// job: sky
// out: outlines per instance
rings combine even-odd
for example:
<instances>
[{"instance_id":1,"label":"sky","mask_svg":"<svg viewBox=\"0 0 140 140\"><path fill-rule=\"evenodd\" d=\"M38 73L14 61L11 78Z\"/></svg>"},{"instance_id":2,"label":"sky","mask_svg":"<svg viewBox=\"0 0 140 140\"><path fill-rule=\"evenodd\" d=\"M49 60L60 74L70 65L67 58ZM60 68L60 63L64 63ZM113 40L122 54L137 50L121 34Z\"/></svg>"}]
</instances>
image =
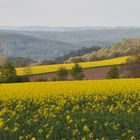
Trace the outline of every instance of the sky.
<instances>
[{"instance_id":1,"label":"sky","mask_svg":"<svg viewBox=\"0 0 140 140\"><path fill-rule=\"evenodd\" d=\"M0 26L54 26L107 26L140 26L140 0L0 0Z\"/></svg>"}]
</instances>

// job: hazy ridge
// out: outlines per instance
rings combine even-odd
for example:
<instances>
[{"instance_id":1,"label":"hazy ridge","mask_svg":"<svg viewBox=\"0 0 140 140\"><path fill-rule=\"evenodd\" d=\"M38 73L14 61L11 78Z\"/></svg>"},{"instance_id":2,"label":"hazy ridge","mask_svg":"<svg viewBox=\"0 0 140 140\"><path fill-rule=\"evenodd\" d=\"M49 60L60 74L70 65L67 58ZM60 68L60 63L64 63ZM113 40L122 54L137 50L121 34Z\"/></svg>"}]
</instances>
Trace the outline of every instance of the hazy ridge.
<instances>
[{"instance_id":1,"label":"hazy ridge","mask_svg":"<svg viewBox=\"0 0 140 140\"><path fill-rule=\"evenodd\" d=\"M111 44L119 41L126 38L136 38L140 37L140 28L138 27L120 27L116 28L108 27L93 27L73 27L75 28L69 27L70 28L64 27L55 27L57 28L50 27L52 28L46 27L21 27L17 28L0 27L0 54L4 55L7 57L24 57L32 59L39 61L53 59L57 57L61 56L69 52L70 51L79 49L83 47L99 46L103 47L110 46Z\"/></svg>"}]
</instances>

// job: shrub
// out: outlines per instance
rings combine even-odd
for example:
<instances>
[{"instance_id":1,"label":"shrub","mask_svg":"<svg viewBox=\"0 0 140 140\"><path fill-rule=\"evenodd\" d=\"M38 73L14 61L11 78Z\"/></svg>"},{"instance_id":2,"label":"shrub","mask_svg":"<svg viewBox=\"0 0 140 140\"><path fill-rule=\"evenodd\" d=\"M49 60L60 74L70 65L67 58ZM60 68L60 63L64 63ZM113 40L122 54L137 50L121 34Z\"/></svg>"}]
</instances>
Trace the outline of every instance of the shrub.
<instances>
[{"instance_id":1,"label":"shrub","mask_svg":"<svg viewBox=\"0 0 140 140\"><path fill-rule=\"evenodd\" d=\"M57 74L57 80L63 81L67 79L68 73L67 69L64 67L60 67L59 69L58 67Z\"/></svg>"},{"instance_id":2,"label":"shrub","mask_svg":"<svg viewBox=\"0 0 140 140\"><path fill-rule=\"evenodd\" d=\"M114 79L119 78L119 71L117 67L116 66L112 66L109 71L107 77L107 79Z\"/></svg>"}]
</instances>

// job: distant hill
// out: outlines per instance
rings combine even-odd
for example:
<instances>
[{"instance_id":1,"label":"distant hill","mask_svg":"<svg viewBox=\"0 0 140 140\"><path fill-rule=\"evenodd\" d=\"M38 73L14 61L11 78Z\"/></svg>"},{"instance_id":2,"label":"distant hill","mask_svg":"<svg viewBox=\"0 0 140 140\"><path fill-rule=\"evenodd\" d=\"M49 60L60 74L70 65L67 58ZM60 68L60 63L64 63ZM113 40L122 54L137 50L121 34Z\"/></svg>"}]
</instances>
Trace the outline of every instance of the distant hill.
<instances>
[{"instance_id":1,"label":"distant hill","mask_svg":"<svg viewBox=\"0 0 140 140\"><path fill-rule=\"evenodd\" d=\"M88 29L84 28L83 27L83 31L82 28L78 29L79 28L74 28L69 31L68 30L64 31L33 31L35 32L29 31L23 31L25 32L17 31L19 32L26 35L30 35L41 38L53 40L61 41L69 43L76 44L80 47L85 47L98 46L105 47L111 45L111 44L122 40L122 39L133 38L139 38L140 36L140 28L127 28L123 27L125 28L86 28Z\"/></svg>"},{"instance_id":2,"label":"distant hill","mask_svg":"<svg viewBox=\"0 0 140 140\"><path fill-rule=\"evenodd\" d=\"M99 46L104 47L111 45L111 44L119 41L126 38L136 38L140 37L140 28L138 27L123 27L119 28L95 27L0 27L0 53L6 56L7 57L22 57L37 60L35 61L51 60L64 55L65 54L71 51L77 50L83 47Z\"/></svg>"},{"instance_id":3,"label":"distant hill","mask_svg":"<svg viewBox=\"0 0 140 140\"><path fill-rule=\"evenodd\" d=\"M3 55L0 54L0 68L2 64L3 65L6 61L10 61L15 67L25 67L35 65L37 64L37 62L31 59L26 58L22 57L7 57Z\"/></svg>"},{"instance_id":4,"label":"distant hill","mask_svg":"<svg viewBox=\"0 0 140 140\"><path fill-rule=\"evenodd\" d=\"M75 26L72 27L68 26L70 27L60 26L53 27L47 26L0 26L0 30L9 30L24 31L43 31L47 32L45 31L49 32L48 31L54 32L58 32L73 31L78 31L93 30L105 30L120 29L133 29L140 28L140 26L123 26L113 27L109 26L111 27L107 26L109 27L103 26L79 26L81 27Z\"/></svg>"},{"instance_id":5,"label":"distant hill","mask_svg":"<svg viewBox=\"0 0 140 140\"><path fill-rule=\"evenodd\" d=\"M24 35L19 33L7 32L0 32L0 53L6 56L7 57L21 57L30 58L36 60L52 59L58 56L60 56L67 52L71 50L75 50L77 47L77 46L70 43L66 43L66 42L44 39L37 37L29 35Z\"/></svg>"},{"instance_id":6,"label":"distant hill","mask_svg":"<svg viewBox=\"0 0 140 140\"><path fill-rule=\"evenodd\" d=\"M137 38L133 39L123 39L121 42L115 43L112 45L108 47L102 48L99 50L95 52L96 51L94 51L90 53L88 53L82 56L76 57L72 57L68 60L66 61L67 63L72 62L77 60L86 61L93 61L107 59L114 58L122 56L126 56L133 55L140 52L140 38Z\"/></svg>"},{"instance_id":7,"label":"distant hill","mask_svg":"<svg viewBox=\"0 0 140 140\"><path fill-rule=\"evenodd\" d=\"M108 47L100 49L100 50L96 52L96 55L99 57L112 58L121 56L132 55L138 52L135 50L140 49L140 38L136 38L134 39L124 39L121 41L117 43L115 43Z\"/></svg>"},{"instance_id":8,"label":"distant hill","mask_svg":"<svg viewBox=\"0 0 140 140\"><path fill-rule=\"evenodd\" d=\"M24 67L33 66L37 64L37 62L31 59L20 57L9 57L5 59L7 60L5 61L8 61L12 63L16 68L19 67Z\"/></svg>"},{"instance_id":9,"label":"distant hill","mask_svg":"<svg viewBox=\"0 0 140 140\"><path fill-rule=\"evenodd\" d=\"M60 32L69 31L78 31L93 30L104 30L102 29L106 30L109 29L107 30L114 29L132 29L139 28L139 26L124 26L126 27L122 26L114 27L98 26L80 26L82 27L74 26L72 27L68 26L70 27L60 26L53 27L45 26L0 26L0 30L9 30L24 31L49 31L53 32L53 31L57 32L56 31Z\"/></svg>"},{"instance_id":10,"label":"distant hill","mask_svg":"<svg viewBox=\"0 0 140 140\"><path fill-rule=\"evenodd\" d=\"M89 48L84 47L80 49L72 51L71 51L68 53L60 57L57 57L55 60L56 63L62 63L66 60L67 60L72 57L83 56L85 54L96 51L102 49L98 46L93 46Z\"/></svg>"}]
</instances>

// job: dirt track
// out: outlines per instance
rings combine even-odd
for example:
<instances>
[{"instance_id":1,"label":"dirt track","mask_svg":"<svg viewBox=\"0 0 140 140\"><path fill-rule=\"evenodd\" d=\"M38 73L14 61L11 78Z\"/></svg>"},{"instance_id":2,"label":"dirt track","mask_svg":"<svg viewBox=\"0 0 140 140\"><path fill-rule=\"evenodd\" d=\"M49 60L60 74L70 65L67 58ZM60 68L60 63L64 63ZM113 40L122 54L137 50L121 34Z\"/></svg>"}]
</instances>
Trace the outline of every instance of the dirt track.
<instances>
[{"instance_id":1,"label":"dirt track","mask_svg":"<svg viewBox=\"0 0 140 140\"><path fill-rule=\"evenodd\" d=\"M105 79L105 77L106 77L108 72L110 68L111 67L102 67L98 68L93 68L87 69L83 69L83 74L84 72L85 78L83 78L89 80L96 79ZM37 81L42 79L43 80L47 79L48 80L50 81L51 80L55 77L56 77L56 73L48 73L50 74L46 74L34 75L30 76L30 81ZM71 75L69 73L68 79L72 79Z\"/></svg>"}]
</instances>

